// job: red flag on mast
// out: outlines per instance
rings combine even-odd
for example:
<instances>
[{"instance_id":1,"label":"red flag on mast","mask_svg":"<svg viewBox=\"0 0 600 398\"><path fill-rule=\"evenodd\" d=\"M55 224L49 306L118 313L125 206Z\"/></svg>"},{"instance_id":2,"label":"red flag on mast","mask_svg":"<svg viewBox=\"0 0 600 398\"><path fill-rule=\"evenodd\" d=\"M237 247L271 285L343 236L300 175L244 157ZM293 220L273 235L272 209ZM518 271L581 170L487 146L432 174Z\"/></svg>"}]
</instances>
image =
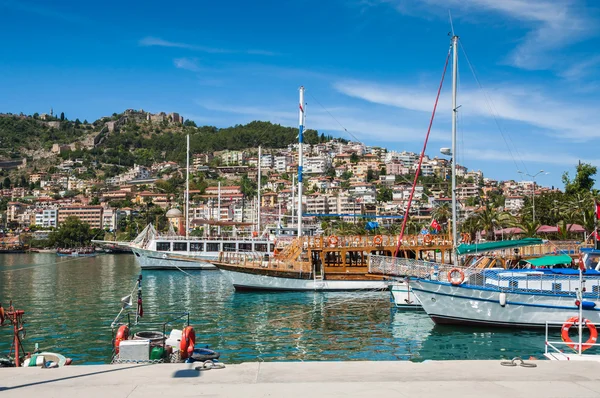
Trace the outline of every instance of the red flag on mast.
<instances>
[{"instance_id":1,"label":"red flag on mast","mask_svg":"<svg viewBox=\"0 0 600 398\"><path fill-rule=\"evenodd\" d=\"M432 219L432 221L430 225L430 228L434 229L439 232L440 230L441 232L441 225L436 221L438 220Z\"/></svg>"},{"instance_id":2,"label":"red flag on mast","mask_svg":"<svg viewBox=\"0 0 600 398\"><path fill-rule=\"evenodd\" d=\"M596 219L596 220L600 220L600 204L595 198L594 203L594 208Z\"/></svg>"}]
</instances>

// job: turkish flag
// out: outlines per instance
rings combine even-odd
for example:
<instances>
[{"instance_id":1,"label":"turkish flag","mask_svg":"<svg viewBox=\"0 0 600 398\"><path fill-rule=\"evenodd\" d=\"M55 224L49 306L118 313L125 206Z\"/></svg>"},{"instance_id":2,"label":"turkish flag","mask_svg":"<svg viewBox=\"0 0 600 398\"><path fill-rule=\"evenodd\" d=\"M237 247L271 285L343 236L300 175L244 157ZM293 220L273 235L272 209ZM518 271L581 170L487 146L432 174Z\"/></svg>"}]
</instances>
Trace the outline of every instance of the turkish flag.
<instances>
[{"instance_id":1,"label":"turkish flag","mask_svg":"<svg viewBox=\"0 0 600 398\"><path fill-rule=\"evenodd\" d=\"M433 219L430 225L430 228L434 229L439 232L440 230L441 232L441 225L436 221L438 220Z\"/></svg>"},{"instance_id":2,"label":"turkish flag","mask_svg":"<svg viewBox=\"0 0 600 398\"><path fill-rule=\"evenodd\" d=\"M598 220L600 220L600 203L596 200L595 199L595 204L594 208L597 221Z\"/></svg>"}]
</instances>

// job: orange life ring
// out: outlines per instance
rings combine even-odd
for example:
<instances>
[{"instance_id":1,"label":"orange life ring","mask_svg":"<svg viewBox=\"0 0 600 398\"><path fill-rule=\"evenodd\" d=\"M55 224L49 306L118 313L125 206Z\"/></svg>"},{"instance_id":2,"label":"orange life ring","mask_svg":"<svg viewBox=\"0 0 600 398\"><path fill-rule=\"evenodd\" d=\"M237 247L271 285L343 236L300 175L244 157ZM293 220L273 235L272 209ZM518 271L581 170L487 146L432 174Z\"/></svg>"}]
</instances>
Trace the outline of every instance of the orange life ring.
<instances>
[{"instance_id":1,"label":"orange life ring","mask_svg":"<svg viewBox=\"0 0 600 398\"><path fill-rule=\"evenodd\" d=\"M448 281L453 285L459 285L463 282L465 277L464 273L461 269L457 268L453 268L447 273ZM457 272L459 273L459 280L455 279L452 275Z\"/></svg>"},{"instance_id":2,"label":"orange life ring","mask_svg":"<svg viewBox=\"0 0 600 398\"><path fill-rule=\"evenodd\" d=\"M470 240L470 234L466 233L463 233L461 236L461 242L466 243L468 243Z\"/></svg>"},{"instance_id":3,"label":"orange life ring","mask_svg":"<svg viewBox=\"0 0 600 398\"><path fill-rule=\"evenodd\" d=\"M381 246L383 242L383 237L380 235L376 235L373 240L373 243L377 246Z\"/></svg>"},{"instance_id":4,"label":"orange life ring","mask_svg":"<svg viewBox=\"0 0 600 398\"><path fill-rule=\"evenodd\" d=\"M424 243L426 244L430 244L432 241L432 236L430 234L426 234L423 239Z\"/></svg>"},{"instance_id":5,"label":"orange life ring","mask_svg":"<svg viewBox=\"0 0 600 398\"><path fill-rule=\"evenodd\" d=\"M185 359L192 355L194 350L195 342L195 332L192 326L188 326L183 329L180 345L180 353L181 359Z\"/></svg>"},{"instance_id":6,"label":"orange life ring","mask_svg":"<svg viewBox=\"0 0 600 398\"><path fill-rule=\"evenodd\" d=\"M564 342L573 350L578 351L579 344L574 343L569 336L569 329L577 323L580 319L576 316L570 318L562 325L561 332L561 337ZM590 336L586 342L582 343L581 350L582 352L592 347L597 341L598 333L595 325L592 324L590 320L584 319L583 321L590 332Z\"/></svg>"},{"instance_id":7,"label":"orange life ring","mask_svg":"<svg viewBox=\"0 0 600 398\"><path fill-rule=\"evenodd\" d=\"M127 325L121 325L118 330L115 338L114 345L114 349L116 354L120 353L119 352L119 346L121 341L126 340L128 339L129 335L129 329Z\"/></svg>"},{"instance_id":8,"label":"orange life ring","mask_svg":"<svg viewBox=\"0 0 600 398\"><path fill-rule=\"evenodd\" d=\"M339 238L337 236L333 235L331 235L330 237L329 235L328 241L329 245L333 246L337 246L339 242Z\"/></svg>"}]
</instances>

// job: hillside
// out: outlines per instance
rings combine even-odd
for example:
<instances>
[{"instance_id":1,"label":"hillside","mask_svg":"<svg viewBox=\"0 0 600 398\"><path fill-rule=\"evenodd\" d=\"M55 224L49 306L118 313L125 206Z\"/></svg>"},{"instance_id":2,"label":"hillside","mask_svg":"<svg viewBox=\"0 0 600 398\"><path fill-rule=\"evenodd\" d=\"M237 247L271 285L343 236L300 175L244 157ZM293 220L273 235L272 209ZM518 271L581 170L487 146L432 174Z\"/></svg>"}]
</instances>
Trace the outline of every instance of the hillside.
<instances>
[{"instance_id":1,"label":"hillside","mask_svg":"<svg viewBox=\"0 0 600 398\"><path fill-rule=\"evenodd\" d=\"M69 144L83 139L94 130L94 126L82 123L78 120L74 121L62 120L50 117L46 120L42 120L38 117L17 115L10 115L2 114L0 117L0 158L7 159L23 157L31 154L35 151L46 150L50 150L54 143L63 144Z\"/></svg>"},{"instance_id":2,"label":"hillside","mask_svg":"<svg viewBox=\"0 0 600 398\"><path fill-rule=\"evenodd\" d=\"M120 167L128 167L137 164L148 166L155 162L166 161L185 162L186 146L186 134L190 135L191 153L197 153L255 148L261 145L265 148L283 148L297 141L298 129L262 121L254 121L247 124L223 128L208 126L197 127L193 121L175 122L170 116L162 113L155 115L161 117L160 121L150 119L144 111L128 110L122 113L99 119L90 124L86 122L63 120L46 115L34 116L0 114L0 160L17 160L27 158L30 166L40 170L45 170L65 159L82 159L87 167L94 161L98 162L105 173L111 175L120 171ZM332 138L308 129L305 133L305 143L315 144ZM71 148L58 154L50 152L53 144L69 144Z\"/></svg>"}]
</instances>

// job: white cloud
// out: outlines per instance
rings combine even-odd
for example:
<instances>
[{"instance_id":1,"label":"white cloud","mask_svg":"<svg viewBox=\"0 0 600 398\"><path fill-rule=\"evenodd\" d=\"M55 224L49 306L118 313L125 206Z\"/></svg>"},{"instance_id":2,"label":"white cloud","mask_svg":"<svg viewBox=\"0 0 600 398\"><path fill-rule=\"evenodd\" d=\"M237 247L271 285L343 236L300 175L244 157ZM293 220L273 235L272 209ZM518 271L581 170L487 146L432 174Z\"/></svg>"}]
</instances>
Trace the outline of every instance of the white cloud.
<instances>
[{"instance_id":1,"label":"white cloud","mask_svg":"<svg viewBox=\"0 0 600 398\"><path fill-rule=\"evenodd\" d=\"M453 17L466 16L488 12L494 12L522 22L529 31L517 47L510 57L510 63L515 66L526 69L548 69L562 61L552 52L597 34L596 24L586 13L582 4L572 0L424 0L407 2L402 0L379 0L396 7L399 12L413 15L436 14L441 18L448 18L447 10L453 10ZM486 18L477 18L484 22Z\"/></svg>"},{"instance_id":2,"label":"white cloud","mask_svg":"<svg viewBox=\"0 0 600 398\"><path fill-rule=\"evenodd\" d=\"M174 59L174 64L177 68L186 70L194 72L199 72L201 69L196 58L187 58L183 57L185 58L178 58Z\"/></svg>"},{"instance_id":3,"label":"white cloud","mask_svg":"<svg viewBox=\"0 0 600 398\"><path fill-rule=\"evenodd\" d=\"M572 64L563 71L559 73L562 77L568 80L578 80L584 77L597 73L598 69L600 65L600 55L595 55L588 58L582 61L578 62Z\"/></svg>"},{"instance_id":4,"label":"white cloud","mask_svg":"<svg viewBox=\"0 0 600 398\"><path fill-rule=\"evenodd\" d=\"M243 53L251 55L255 55L272 56L277 55L276 53L264 50L251 49L247 50L241 50L241 51L223 48L204 46L180 42L174 42L155 37L149 36L142 39L138 42L139 45L145 47L160 47L179 48L208 53Z\"/></svg>"},{"instance_id":5,"label":"white cloud","mask_svg":"<svg viewBox=\"0 0 600 398\"><path fill-rule=\"evenodd\" d=\"M583 141L600 137L600 117L596 111L600 104L589 101L558 100L556 94L548 95L537 87L503 85L486 94L480 90L461 89L458 100L463 114L480 119L498 118L522 123L542 129L547 135L572 141ZM415 111L431 113L436 92L423 86L399 85L391 85L353 80L334 82L334 88L343 94L370 102ZM447 90L442 96L438 110L441 115L448 116L450 112L450 99Z\"/></svg>"}]
</instances>

